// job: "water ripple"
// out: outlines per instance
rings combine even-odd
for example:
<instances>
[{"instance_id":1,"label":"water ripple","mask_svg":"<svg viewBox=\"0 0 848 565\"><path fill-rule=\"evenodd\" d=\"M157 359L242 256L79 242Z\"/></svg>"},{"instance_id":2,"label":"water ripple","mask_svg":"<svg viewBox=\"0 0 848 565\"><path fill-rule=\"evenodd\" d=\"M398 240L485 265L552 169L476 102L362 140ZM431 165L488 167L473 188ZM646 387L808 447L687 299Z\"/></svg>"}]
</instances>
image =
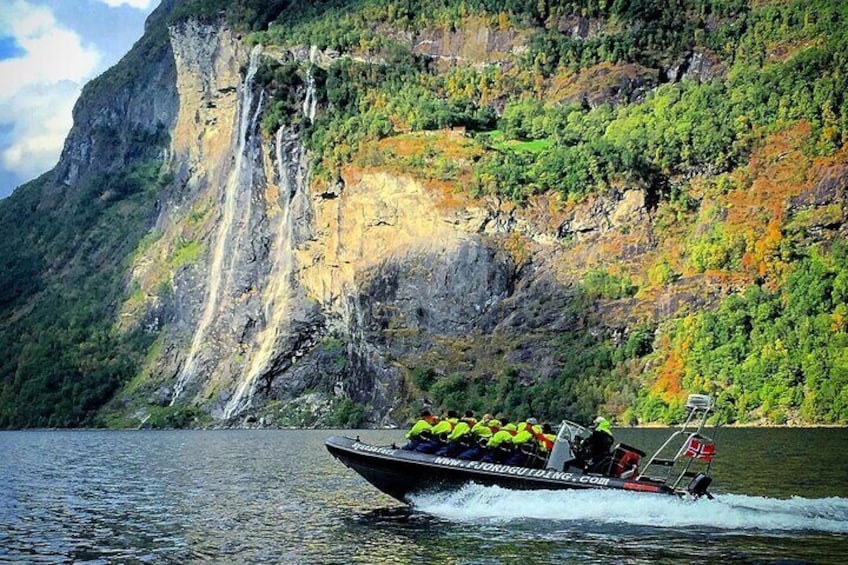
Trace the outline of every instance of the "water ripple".
<instances>
[{"instance_id":1,"label":"water ripple","mask_svg":"<svg viewBox=\"0 0 848 565\"><path fill-rule=\"evenodd\" d=\"M516 493L474 486L464 492L418 498L414 509L402 506L381 494L329 456L322 445L326 432L282 431L64 432L0 432L0 563L141 563L426 564L435 563L490 564L615 562L624 563L710 563L718 561L757 563L782 560L803 563L838 563L848 549L848 501L838 496L817 499L723 494L707 504L693 506L651 496L588 492ZM367 432L379 444L399 439L399 432ZM744 474L725 477L744 485Z\"/></svg>"}]
</instances>

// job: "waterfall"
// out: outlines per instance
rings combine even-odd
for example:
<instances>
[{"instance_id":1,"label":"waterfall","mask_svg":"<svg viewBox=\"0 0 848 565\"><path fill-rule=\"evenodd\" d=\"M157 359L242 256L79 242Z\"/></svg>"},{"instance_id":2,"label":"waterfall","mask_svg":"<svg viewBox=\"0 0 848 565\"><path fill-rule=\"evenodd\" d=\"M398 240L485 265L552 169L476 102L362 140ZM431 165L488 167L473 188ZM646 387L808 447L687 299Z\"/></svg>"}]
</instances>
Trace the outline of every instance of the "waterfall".
<instances>
[{"instance_id":1,"label":"waterfall","mask_svg":"<svg viewBox=\"0 0 848 565\"><path fill-rule=\"evenodd\" d=\"M315 113L318 108L318 99L315 95L315 77L312 76L312 68L310 67L306 75L306 97L303 102L303 114L309 119L309 123L315 122Z\"/></svg>"},{"instance_id":2,"label":"waterfall","mask_svg":"<svg viewBox=\"0 0 848 565\"><path fill-rule=\"evenodd\" d=\"M280 128L276 134L275 142L281 206L281 216L272 248L273 262L269 284L264 296L264 316L267 324L258 337L258 349L253 357L247 376L242 379L224 409L224 419L228 419L240 413L251 404L259 377L265 372L277 352L277 345L281 332L287 329L285 315L289 313L288 305L292 295L293 285L292 276L294 264L294 223L291 211L293 198L295 194L304 192L298 189L298 180L304 175L299 168L301 148L297 134L291 134L286 139L284 128Z\"/></svg>"},{"instance_id":3,"label":"waterfall","mask_svg":"<svg viewBox=\"0 0 848 565\"><path fill-rule=\"evenodd\" d=\"M257 121L260 115L261 98L255 109L253 108L254 100L253 80L258 69L262 49L262 45L256 45L251 52L248 70L242 85L239 113L238 146L235 155L235 162L224 187L221 205L222 210L215 236L206 294L201 315L194 333L187 358L177 378L170 405L174 405L197 370L197 358L212 323L218 312L218 304L222 289L222 282L226 269L224 264L235 221L239 191L251 177L251 164L246 156L250 148L248 141L250 132L255 132Z\"/></svg>"},{"instance_id":4,"label":"waterfall","mask_svg":"<svg viewBox=\"0 0 848 565\"><path fill-rule=\"evenodd\" d=\"M307 87L306 96L303 103L303 114L309 119L310 123L314 122L317 109L317 98L315 90L315 82L312 67L310 67L307 72Z\"/></svg>"},{"instance_id":5,"label":"waterfall","mask_svg":"<svg viewBox=\"0 0 848 565\"><path fill-rule=\"evenodd\" d=\"M309 58L310 64L307 70L307 85L306 95L303 104L303 113L311 123L313 123L317 112L317 99L313 69L316 63L318 51L317 46L313 45L310 50L310 54Z\"/></svg>"},{"instance_id":6,"label":"waterfall","mask_svg":"<svg viewBox=\"0 0 848 565\"><path fill-rule=\"evenodd\" d=\"M306 207L308 197L304 185L306 167L303 161L303 148L296 131L280 127L275 136L275 151L281 212L271 250L272 262L268 284L262 295L265 326L257 337L257 347L245 376L240 380L223 412L224 419L230 419L240 414L252 404L259 380L264 374L273 369L273 362L281 353L281 346L291 327L291 320L285 317L290 315L295 285L293 278L295 259L294 215L291 208L298 206ZM317 46L311 46L306 81L306 91L302 106L302 115L312 123L316 117L318 100L313 70L317 61L318 51Z\"/></svg>"}]
</instances>

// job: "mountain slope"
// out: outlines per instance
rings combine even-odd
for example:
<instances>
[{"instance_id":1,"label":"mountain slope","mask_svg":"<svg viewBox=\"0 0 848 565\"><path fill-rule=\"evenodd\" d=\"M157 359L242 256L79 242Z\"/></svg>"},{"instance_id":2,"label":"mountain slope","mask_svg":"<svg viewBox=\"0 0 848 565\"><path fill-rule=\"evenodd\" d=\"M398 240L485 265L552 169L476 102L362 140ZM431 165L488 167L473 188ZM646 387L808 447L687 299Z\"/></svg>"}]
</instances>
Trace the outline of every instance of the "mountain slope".
<instances>
[{"instance_id":1,"label":"mountain slope","mask_svg":"<svg viewBox=\"0 0 848 565\"><path fill-rule=\"evenodd\" d=\"M166 1L150 18L145 36L122 63L87 88L75 111L75 124L58 167L0 204L4 266L0 288L0 426L89 425L198 425L212 421L299 425L393 424L424 403L547 418L587 418L599 409L626 422L676 420L688 391L715 394L721 421L844 424L848 418L848 253L844 244L848 102L844 97L847 9L838 2L744 2L740 0L515 2L507 0L315 2L306 7L287 2Z\"/></svg>"}]
</instances>

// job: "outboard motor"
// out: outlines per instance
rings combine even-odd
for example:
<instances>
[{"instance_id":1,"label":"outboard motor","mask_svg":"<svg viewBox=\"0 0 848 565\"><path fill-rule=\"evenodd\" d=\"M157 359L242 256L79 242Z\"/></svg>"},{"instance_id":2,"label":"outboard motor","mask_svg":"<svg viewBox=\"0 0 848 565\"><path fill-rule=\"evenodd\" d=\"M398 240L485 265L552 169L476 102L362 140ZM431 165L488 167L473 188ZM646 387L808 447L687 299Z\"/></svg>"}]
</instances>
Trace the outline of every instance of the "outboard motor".
<instances>
[{"instance_id":1,"label":"outboard motor","mask_svg":"<svg viewBox=\"0 0 848 565\"><path fill-rule=\"evenodd\" d=\"M713 480L703 473L698 473L689 483L686 490L696 499L705 496L709 499L713 498L711 494L707 490Z\"/></svg>"}]
</instances>

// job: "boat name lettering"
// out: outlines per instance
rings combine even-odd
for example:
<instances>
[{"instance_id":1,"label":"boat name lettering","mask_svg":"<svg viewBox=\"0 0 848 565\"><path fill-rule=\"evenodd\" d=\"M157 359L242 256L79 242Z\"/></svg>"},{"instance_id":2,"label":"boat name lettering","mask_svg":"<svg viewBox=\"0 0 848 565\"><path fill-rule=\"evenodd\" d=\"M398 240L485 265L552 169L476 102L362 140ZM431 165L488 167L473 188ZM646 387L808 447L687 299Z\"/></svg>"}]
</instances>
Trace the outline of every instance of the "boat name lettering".
<instances>
[{"instance_id":1,"label":"boat name lettering","mask_svg":"<svg viewBox=\"0 0 848 565\"><path fill-rule=\"evenodd\" d=\"M546 470L539 470L538 474L534 475L535 476L545 478L545 479L560 480L571 482L575 481L578 478L572 473L568 472L556 471L548 469Z\"/></svg>"},{"instance_id":2,"label":"boat name lettering","mask_svg":"<svg viewBox=\"0 0 848 565\"><path fill-rule=\"evenodd\" d=\"M474 462L479 464L474 468L489 472L494 472L522 476L526 474L531 470L527 468L517 467L506 465L492 463Z\"/></svg>"},{"instance_id":3,"label":"boat name lettering","mask_svg":"<svg viewBox=\"0 0 848 565\"><path fill-rule=\"evenodd\" d=\"M476 470L521 476L529 475L533 470L528 468L518 467L500 464L478 461L469 461L461 460L445 457L437 457L434 463L446 466L467 469Z\"/></svg>"},{"instance_id":4,"label":"boat name lettering","mask_svg":"<svg viewBox=\"0 0 848 565\"><path fill-rule=\"evenodd\" d=\"M387 447L382 447L369 445L356 442L352 444L353 449L357 451L363 451L372 453L376 453L386 455L394 455L397 450Z\"/></svg>"},{"instance_id":5,"label":"boat name lettering","mask_svg":"<svg viewBox=\"0 0 848 565\"><path fill-rule=\"evenodd\" d=\"M548 469L533 469L486 462L461 460L447 457L437 457L434 462L440 465L451 467L513 475L562 481L581 484L587 484L605 486L610 483L610 479L603 477L579 474Z\"/></svg>"},{"instance_id":6,"label":"boat name lettering","mask_svg":"<svg viewBox=\"0 0 848 565\"><path fill-rule=\"evenodd\" d=\"M529 476L555 480L559 480L583 484L589 484L605 486L611 482L608 478L578 474L567 472L556 471L548 469L549 470L537 470Z\"/></svg>"},{"instance_id":7,"label":"boat name lettering","mask_svg":"<svg viewBox=\"0 0 848 565\"><path fill-rule=\"evenodd\" d=\"M434 463L438 464L455 467L468 468L469 466L466 461L445 457L437 457Z\"/></svg>"},{"instance_id":8,"label":"boat name lettering","mask_svg":"<svg viewBox=\"0 0 848 565\"><path fill-rule=\"evenodd\" d=\"M593 476L584 476L579 476L578 482L582 483L602 485L608 485L610 481L606 478Z\"/></svg>"}]
</instances>

